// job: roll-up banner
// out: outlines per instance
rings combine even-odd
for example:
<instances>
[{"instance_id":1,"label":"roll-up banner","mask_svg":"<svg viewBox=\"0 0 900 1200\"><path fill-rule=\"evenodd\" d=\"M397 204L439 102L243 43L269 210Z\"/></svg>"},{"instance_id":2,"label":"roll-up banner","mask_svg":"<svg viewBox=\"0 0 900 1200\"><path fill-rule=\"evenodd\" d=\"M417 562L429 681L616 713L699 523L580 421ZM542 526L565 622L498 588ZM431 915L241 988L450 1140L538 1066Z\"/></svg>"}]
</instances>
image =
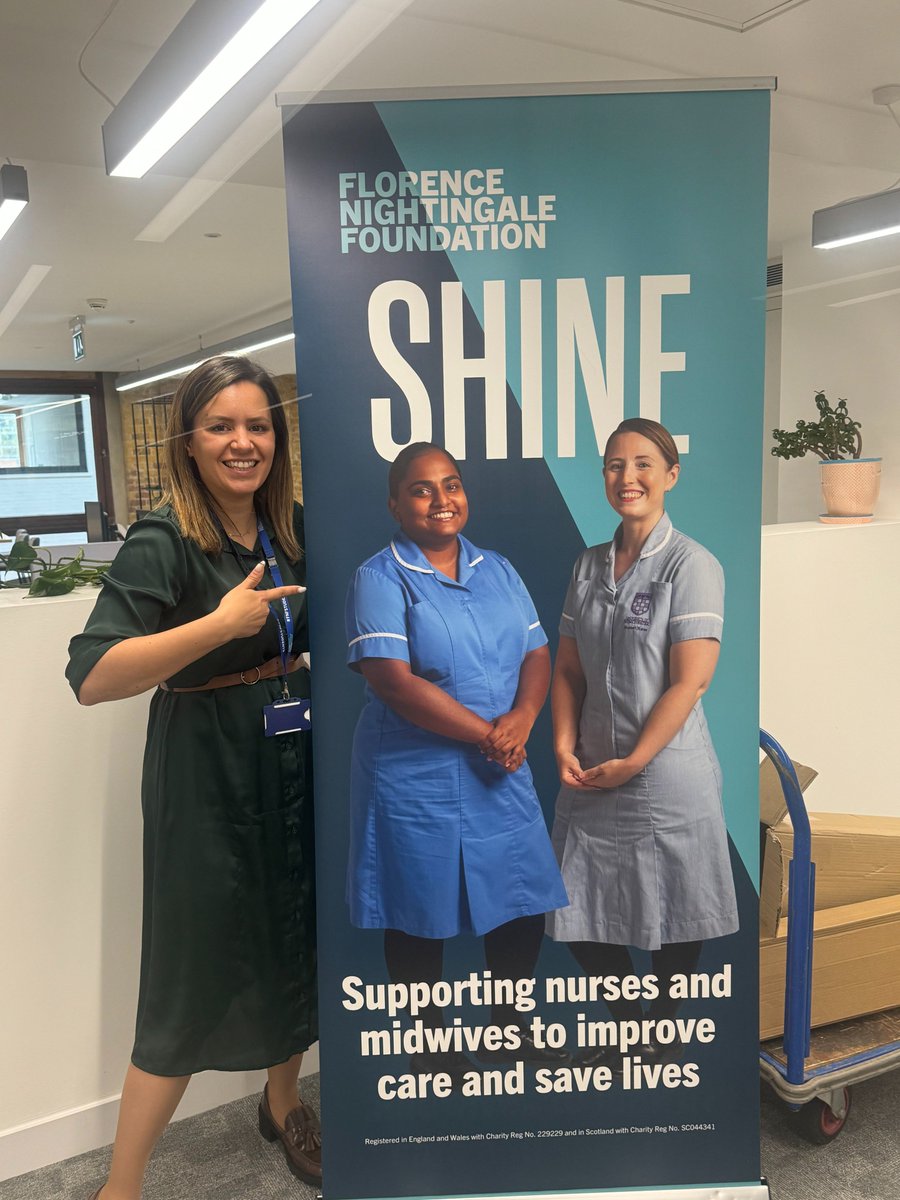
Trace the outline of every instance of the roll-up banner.
<instances>
[{"instance_id":1,"label":"roll-up banner","mask_svg":"<svg viewBox=\"0 0 900 1200\"><path fill-rule=\"evenodd\" d=\"M317 820L324 1170L326 1199L564 1193L748 1200L761 1198L758 1127L758 587L770 80L552 88L539 95L334 94L308 103L282 96L308 559ZM554 658L562 641L579 771L603 765L592 787L560 787L548 700L527 738L527 762L474 741L468 721L524 739L516 707L539 673L546 639ZM676 441L680 467L639 430L603 449L622 419L660 420ZM663 495L666 506L633 562L613 539L620 519L633 531ZM388 505L388 464L410 442L431 442L450 451L413 458ZM460 535L457 574L434 565L441 522ZM642 767L628 759L641 736L660 743Z\"/></svg>"}]
</instances>

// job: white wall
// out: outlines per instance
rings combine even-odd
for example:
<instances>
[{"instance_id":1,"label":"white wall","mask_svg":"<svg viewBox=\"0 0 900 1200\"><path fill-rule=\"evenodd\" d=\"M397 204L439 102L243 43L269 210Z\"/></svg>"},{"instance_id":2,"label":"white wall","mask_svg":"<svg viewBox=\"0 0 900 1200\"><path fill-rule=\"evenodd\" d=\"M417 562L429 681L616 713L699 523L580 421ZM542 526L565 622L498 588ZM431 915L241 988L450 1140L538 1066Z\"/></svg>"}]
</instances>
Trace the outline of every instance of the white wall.
<instances>
[{"instance_id":1,"label":"white wall","mask_svg":"<svg viewBox=\"0 0 900 1200\"><path fill-rule=\"evenodd\" d=\"M784 286L782 316L781 427L791 430L798 419L815 420L814 392L823 389L831 402L846 397L851 417L862 422L863 455L883 457L882 490L877 516L900 517L900 282L900 239L895 238L829 251L814 251L805 237L784 245ZM783 523L813 520L822 509L817 458L809 456L801 460L779 461L778 520Z\"/></svg>"},{"instance_id":2,"label":"white wall","mask_svg":"<svg viewBox=\"0 0 900 1200\"><path fill-rule=\"evenodd\" d=\"M763 528L761 574L761 675L760 722L783 746L790 756L820 771L805 797L811 810L900 816L900 795L894 758L898 726L897 667L900 662L900 519L853 527L831 527L817 523L773 525Z\"/></svg>"},{"instance_id":3,"label":"white wall","mask_svg":"<svg viewBox=\"0 0 900 1200\"><path fill-rule=\"evenodd\" d=\"M81 709L64 679L68 640L83 627L95 598L94 589L81 589L67 597L28 600L21 591L0 591L0 643L5 649L5 668L0 679L3 775L0 799L0 953L4 979L0 992L0 1055L3 1083L0 1089L0 1179L8 1178L112 1141L119 1091L132 1046L140 945L141 873L140 771L149 696ZM178 1113L181 1117L261 1089L261 1073L207 1074L193 1081ZM303 1065L315 1071L318 1058L311 1054Z\"/></svg>"}]
</instances>

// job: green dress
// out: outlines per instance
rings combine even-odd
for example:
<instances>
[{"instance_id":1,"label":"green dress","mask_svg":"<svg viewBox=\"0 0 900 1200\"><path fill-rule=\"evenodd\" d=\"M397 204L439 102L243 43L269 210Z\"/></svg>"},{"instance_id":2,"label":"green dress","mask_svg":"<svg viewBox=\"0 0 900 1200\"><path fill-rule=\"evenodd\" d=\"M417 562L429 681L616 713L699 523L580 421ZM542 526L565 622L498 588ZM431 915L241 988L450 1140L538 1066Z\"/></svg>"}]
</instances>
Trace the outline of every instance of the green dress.
<instances>
[{"instance_id":1,"label":"green dress","mask_svg":"<svg viewBox=\"0 0 900 1200\"><path fill-rule=\"evenodd\" d=\"M133 1063L154 1075L183 1075L207 1069L248 1070L277 1065L317 1039L314 854L310 734L304 732L264 737L262 707L280 696L280 678L185 694L157 689L151 700L143 768L144 866L142 957ZM208 614L264 555L239 547L208 555L181 534L172 509L163 507L132 526L109 572L84 632L72 639L67 677L76 694L91 669L111 646L127 638L170 629ZM257 636L232 641L195 661L166 682L173 688L199 686L212 677L254 667L280 653L275 619L271 616ZM294 619L293 652L308 647L305 593L289 598ZM305 562L290 563L267 526L285 584L305 582ZM292 696L309 696L308 672L301 668L287 677ZM295 504L294 528L303 547L302 510ZM267 567L263 587L274 586Z\"/></svg>"}]
</instances>

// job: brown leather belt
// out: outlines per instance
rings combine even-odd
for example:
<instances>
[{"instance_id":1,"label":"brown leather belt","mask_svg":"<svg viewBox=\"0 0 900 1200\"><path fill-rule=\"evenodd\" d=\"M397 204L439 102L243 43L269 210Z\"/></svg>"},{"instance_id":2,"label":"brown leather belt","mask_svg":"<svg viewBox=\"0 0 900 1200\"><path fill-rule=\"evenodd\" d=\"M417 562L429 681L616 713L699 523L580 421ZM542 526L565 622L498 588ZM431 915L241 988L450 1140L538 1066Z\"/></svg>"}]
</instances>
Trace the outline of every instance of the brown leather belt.
<instances>
[{"instance_id":1,"label":"brown leather belt","mask_svg":"<svg viewBox=\"0 0 900 1200\"><path fill-rule=\"evenodd\" d=\"M282 674L282 662L280 656L271 659L258 666L248 668L242 671L213 677L202 685L191 687L171 687L165 682L160 682L159 687L163 690L175 693L197 692L235 686L241 684L251 686L263 680L277 677ZM289 674L306 665L301 654L288 658L287 670Z\"/></svg>"}]
</instances>

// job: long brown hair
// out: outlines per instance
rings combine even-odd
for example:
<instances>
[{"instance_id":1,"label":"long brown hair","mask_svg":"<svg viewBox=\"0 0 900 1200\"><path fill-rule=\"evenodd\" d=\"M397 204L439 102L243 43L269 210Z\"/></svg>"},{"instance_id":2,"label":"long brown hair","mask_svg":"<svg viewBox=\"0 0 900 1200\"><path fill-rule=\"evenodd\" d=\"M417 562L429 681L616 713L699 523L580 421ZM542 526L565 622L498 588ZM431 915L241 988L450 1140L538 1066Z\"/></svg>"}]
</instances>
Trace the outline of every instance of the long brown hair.
<instances>
[{"instance_id":1,"label":"long brown hair","mask_svg":"<svg viewBox=\"0 0 900 1200\"><path fill-rule=\"evenodd\" d=\"M264 368L244 357L220 355L207 360L184 377L175 394L166 429L165 458L168 471L168 485L160 503L169 503L173 508L183 535L194 540L205 553L218 553L224 549L222 535L213 518L214 502L200 477L187 445L199 414L225 388L244 381L257 385L266 396L275 437L275 448L271 470L253 498L258 513L269 520L281 547L292 562L300 558L301 552L293 527L294 490L289 449L289 433L280 395L272 378Z\"/></svg>"}]
</instances>

